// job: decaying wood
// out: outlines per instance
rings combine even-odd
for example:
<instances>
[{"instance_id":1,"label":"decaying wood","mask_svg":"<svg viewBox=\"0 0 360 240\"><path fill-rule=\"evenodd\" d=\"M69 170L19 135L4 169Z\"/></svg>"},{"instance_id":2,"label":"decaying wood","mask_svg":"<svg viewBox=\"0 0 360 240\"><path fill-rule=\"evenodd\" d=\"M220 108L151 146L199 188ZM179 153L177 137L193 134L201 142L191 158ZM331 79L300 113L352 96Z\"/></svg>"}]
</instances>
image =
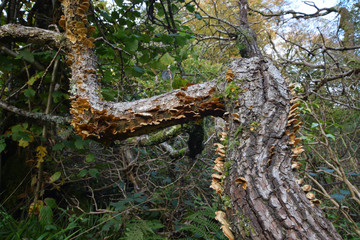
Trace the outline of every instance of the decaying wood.
<instances>
[{"instance_id":1,"label":"decaying wood","mask_svg":"<svg viewBox=\"0 0 360 240\"><path fill-rule=\"evenodd\" d=\"M216 81L187 87L158 96L146 99L130 102L117 103L104 101L100 95L100 88L97 83L99 77L96 70L96 57L92 49L94 40L91 35L95 28L88 25L86 15L89 5L88 0L77 1L73 0L68 0L63 2L64 10L64 16L62 16L60 24L66 29L66 37L73 45L71 52L68 56L68 62L71 66L72 74L72 78L70 81L70 91L72 95L72 106L71 113L73 117L72 124L79 135L85 138L93 138L98 140L111 141L116 139L121 140L129 137L151 132L176 124L188 122L195 119L210 115L220 116L224 111L224 105L220 102L219 98L213 96L216 89Z\"/></svg>"}]
</instances>

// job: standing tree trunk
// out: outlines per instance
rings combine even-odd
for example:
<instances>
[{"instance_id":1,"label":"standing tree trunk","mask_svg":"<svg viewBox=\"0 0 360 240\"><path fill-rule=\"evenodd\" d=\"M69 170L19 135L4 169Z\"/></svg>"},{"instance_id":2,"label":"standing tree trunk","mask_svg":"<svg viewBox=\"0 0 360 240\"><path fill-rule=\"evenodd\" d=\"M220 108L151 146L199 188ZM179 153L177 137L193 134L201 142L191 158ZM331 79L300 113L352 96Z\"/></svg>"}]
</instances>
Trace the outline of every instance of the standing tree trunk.
<instances>
[{"instance_id":1,"label":"standing tree trunk","mask_svg":"<svg viewBox=\"0 0 360 240\"><path fill-rule=\"evenodd\" d=\"M229 112L227 135L229 137L226 156L226 161L230 163L222 166L231 166L223 172L227 176L224 181L224 195L231 199L231 207L227 207L226 214L235 239L341 239L334 227L314 204L318 201L311 192L306 195L297 182L292 168L296 169L298 165L296 161L297 155L303 151L302 147L294 147L301 140L294 137L301 124L297 119L297 106L296 99L291 99L291 94L285 81L278 70L272 65L263 60L256 44L254 35L250 35L246 51L251 58L235 61L229 66L232 71L228 76L236 90L232 91L239 94L229 95L226 111ZM247 0L239 0L240 23L245 29L249 29L247 19Z\"/></svg>"},{"instance_id":2,"label":"standing tree trunk","mask_svg":"<svg viewBox=\"0 0 360 240\"><path fill-rule=\"evenodd\" d=\"M293 137L299 126L296 117L296 105L290 106L291 95L286 82L275 67L260 58L255 57L250 59L241 59L232 63L230 67L234 73L233 82L241 93L231 98L226 110L230 112L228 122L228 142L226 160L231 163L230 167L223 171L228 171L224 186L224 194L231 198L231 207L227 209L227 218L230 223L235 239L341 239L333 226L325 217L322 212L309 201L296 181L294 173L291 168L292 163L302 148L294 145L299 141ZM311 193L307 197L312 198Z\"/></svg>"}]
</instances>

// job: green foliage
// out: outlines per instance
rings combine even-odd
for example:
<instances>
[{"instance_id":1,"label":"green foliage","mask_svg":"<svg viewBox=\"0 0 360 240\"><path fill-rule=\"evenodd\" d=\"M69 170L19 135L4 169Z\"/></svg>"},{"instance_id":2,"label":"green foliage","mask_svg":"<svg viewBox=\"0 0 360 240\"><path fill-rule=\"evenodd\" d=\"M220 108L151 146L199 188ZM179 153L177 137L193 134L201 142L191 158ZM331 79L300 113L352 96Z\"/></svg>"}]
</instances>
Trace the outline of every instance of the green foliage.
<instances>
[{"instance_id":1,"label":"green foliage","mask_svg":"<svg viewBox=\"0 0 360 240\"><path fill-rule=\"evenodd\" d=\"M238 95L244 91L245 90L242 90L240 86L237 84L233 82L232 82L226 86L225 91L225 97L229 99L234 100L238 97Z\"/></svg>"},{"instance_id":2,"label":"green foliage","mask_svg":"<svg viewBox=\"0 0 360 240\"><path fill-rule=\"evenodd\" d=\"M159 237L161 236L156 235L155 231L163 227L163 224L159 221L154 220L150 221L143 220L139 219L141 220L135 220L130 222L127 226L125 232L125 237L124 237L120 239L129 240L136 240L155 239L153 240L160 239L166 239L163 237Z\"/></svg>"},{"instance_id":3,"label":"green foliage","mask_svg":"<svg viewBox=\"0 0 360 240\"><path fill-rule=\"evenodd\" d=\"M181 227L180 231L189 232L184 235L189 236L189 237L183 239L221 239L225 240L227 239L220 229L220 225L215 219L215 213L217 210L212 207L203 206L205 207L200 207L194 211L189 213L185 218L188 222L183 226Z\"/></svg>"},{"instance_id":4,"label":"green foliage","mask_svg":"<svg viewBox=\"0 0 360 240\"><path fill-rule=\"evenodd\" d=\"M80 223L80 218L67 218L66 210L59 209L53 205L49 204L41 208L38 218L37 216L31 216L25 219L18 221L5 211L0 211L0 235L1 239L11 240L30 239L57 240L61 240L70 239L71 237L82 229ZM54 209L60 213L57 217L55 222L53 218L53 213Z\"/></svg>"}]
</instances>

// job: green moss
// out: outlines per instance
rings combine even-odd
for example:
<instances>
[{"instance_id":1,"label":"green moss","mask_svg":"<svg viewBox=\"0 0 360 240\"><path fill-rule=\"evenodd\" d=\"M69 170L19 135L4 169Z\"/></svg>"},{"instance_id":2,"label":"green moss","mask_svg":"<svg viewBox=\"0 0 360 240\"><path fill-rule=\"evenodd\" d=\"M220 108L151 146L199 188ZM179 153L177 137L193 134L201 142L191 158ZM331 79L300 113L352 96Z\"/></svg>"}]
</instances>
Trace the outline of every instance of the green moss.
<instances>
[{"instance_id":1,"label":"green moss","mask_svg":"<svg viewBox=\"0 0 360 240\"><path fill-rule=\"evenodd\" d=\"M255 233L255 230L252 228L250 220L244 215L242 214L238 214L239 224L240 229L241 227L241 234L244 238L246 237L250 237L251 235L251 233Z\"/></svg>"},{"instance_id":2,"label":"green moss","mask_svg":"<svg viewBox=\"0 0 360 240\"><path fill-rule=\"evenodd\" d=\"M187 148L183 148L179 150L179 155L181 156L185 155Z\"/></svg>"},{"instance_id":3,"label":"green moss","mask_svg":"<svg viewBox=\"0 0 360 240\"><path fill-rule=\"evenodd\" d=\"M235 133L235 137L236 137L240 134L242 133L243 127L244 126L239 126ZM238 144L237 143L237 145L238 145Z\"/></svg>"},{"instance_id":4,"label":"green moss","mask_svg":"<svg viewBox=\"0 0 360 240\"><path fill-rule=\"evenodd\" d=\"M224 194L224 195L221 196L222 200L224 204L225 210L226 208L230 208L232 207L231 200L230 196Z\"/></svg>"},{"instance_id":5,"label":"green moss","mask_svg":"<svg viewBox=\"0 0 360 240\"><path fill-rule=\"evenodd\" d=\"M230 161L226 161L224 164L224 172L225 176L228 176L229 174L229 172L231 168L231 162Z\"/></svg>"},{"instance_id":6,"label":"green moss","mask_svg":"<svg viewBox=\"0 0 360 240\"><path fill-rule=\"evenodd\" d=\"M225 91L225 97L229 99L235 99L237 98L239 94L243 92L243 88L242 90L241 87L234 82L232 82L226 86Z\"/></svg>"}]
</instances>

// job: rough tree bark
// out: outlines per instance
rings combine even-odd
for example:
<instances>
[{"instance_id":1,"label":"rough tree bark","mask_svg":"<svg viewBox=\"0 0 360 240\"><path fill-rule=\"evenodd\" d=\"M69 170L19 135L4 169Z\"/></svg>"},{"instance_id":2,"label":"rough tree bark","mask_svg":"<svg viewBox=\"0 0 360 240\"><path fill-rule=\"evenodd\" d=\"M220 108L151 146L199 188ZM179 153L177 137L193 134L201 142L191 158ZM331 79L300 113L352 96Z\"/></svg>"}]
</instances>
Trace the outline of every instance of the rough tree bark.
<instances>
[{"instance_id":1,"label":"rough tree bark","mask_svg":"<svg viewBox=\"0 0 360 240\"><path fill-rule=\"evenodd\" d=\"M296 155L302 151L301 147L294 147L298 142L294 135L300 124L296 118L296 105L290 105L291 96L287 84L273 65L258 57L259 51L253 37L249 37L247 52L251 58L234 60L230 66L231 70L220 84L216 81L191 86L148 99L124 103L106 102L101 97L98 84L99 76L97 75L93 39L91 35L94 29L87 22L86 15L89 5L89 0L63 0L64 14L60 20L60 24L66 31L67 42L71 44L68 57L72 73L70 94L72 94L72 124L78 133L85 138L93 138L106 142L151 132L176 124L183 123L209 115L226 117L228 127L227 132L228 140L227 151L220 143L218 153L225 157L217 158L217 168L218 174L214 174L214 188L225 197L229 196L231 203L226 209L227 221L223 215L216 216L223 224L222 228L233 233L226 232L231 239L341 239L332 225L324 216L322 212L309 201L305 194L296 182L295 175L291 169L291 165L296 163ZM9 29L5 35L6 26L1 26L0 31L0 42L10 38ZM13 35L24 41L36 41L33 32L24 36ZM246 14L247 1L239 0L240 14ZM245 24L243 28L248 29L247 23L243 15L241 19ZM54 34L54 45L59 39L58 35Z\"/></svg>"},{"instance_id":2,"label":"rough tree bark","mask_svg":"<svg viewBox=\"0 0 360 240\"><path fill-rule=\"evenodd\" d=\"M320 209L313 205L318 201L314 199L310 202L307 198L314 198L311 194L306 195L296 180L292 165L296 163L297 154L302 151L301 146L294 147L300 141L294 137L300 125L296 117L296 102L293 98L294 105L290 105L291 95L286 82L275 67L260 58L242 59L232 62L230 66L234 74L233 81L242 93L229 100L226 109L229 113L228 142L226 158L231 164L229 168L222 170L228 172L224 182L224 196L229 196L231 200L231 207L227 208L227 216L236 239L341 239L333 226L324 216Z\"/></svg>"}]
</instances>

